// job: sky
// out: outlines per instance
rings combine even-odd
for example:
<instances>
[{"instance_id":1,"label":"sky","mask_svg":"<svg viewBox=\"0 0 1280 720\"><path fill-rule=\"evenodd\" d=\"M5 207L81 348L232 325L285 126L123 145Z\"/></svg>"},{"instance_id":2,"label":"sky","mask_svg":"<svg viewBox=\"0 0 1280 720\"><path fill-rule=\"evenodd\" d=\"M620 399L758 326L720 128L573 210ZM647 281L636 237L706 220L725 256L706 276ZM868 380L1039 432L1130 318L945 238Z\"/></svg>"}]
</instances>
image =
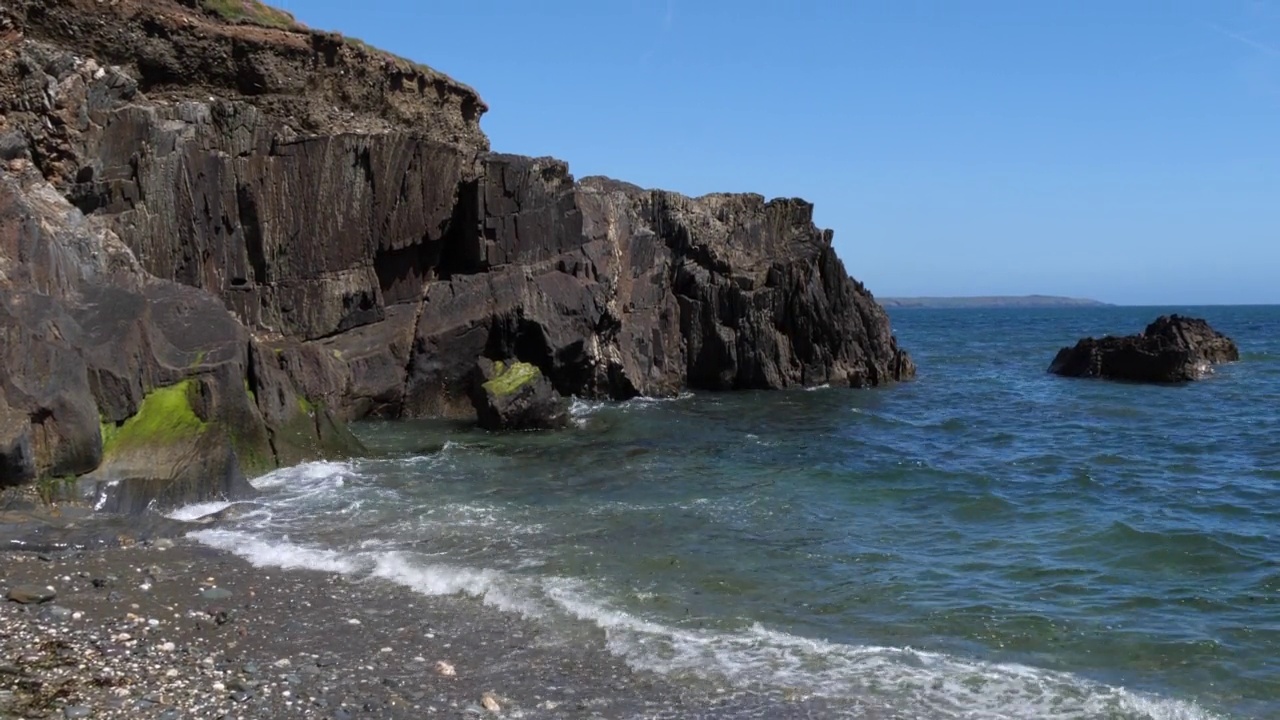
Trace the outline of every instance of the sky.
<instances>
[{"instance_id":1,"label":"sky","mask_svg":"<svg viewBox=\"0 0 1280 720\"><path fill-rule=\"evenodd\" d=\"M336 30L436 68L477 89L490 107L481 124L495 151L562 157L578 177L600 174L689 194L736 190L813 201L818 225L835 229L835 244L849 271L879 296L1056 294L1131 304L1280 303L1280 0L1092 0L1031 2L1024 0L449 0L284 0L275 2L312 27Z\"/></svg>"}]
</instances>

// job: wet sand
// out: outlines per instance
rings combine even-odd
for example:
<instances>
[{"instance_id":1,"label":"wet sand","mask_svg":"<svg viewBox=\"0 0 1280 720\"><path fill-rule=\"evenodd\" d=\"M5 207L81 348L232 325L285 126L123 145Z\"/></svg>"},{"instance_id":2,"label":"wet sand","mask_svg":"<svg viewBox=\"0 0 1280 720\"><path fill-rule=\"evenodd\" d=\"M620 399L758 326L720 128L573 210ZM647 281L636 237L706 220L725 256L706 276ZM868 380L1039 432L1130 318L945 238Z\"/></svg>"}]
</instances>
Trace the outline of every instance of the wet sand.
<instances>
[{"instance_id":1,"label":"wet sand","mask_svg":"<svg viewBox=\"0 0 1280 720\"><path fill-rule=\"evenodd\" d=\"M255 567L232 555L179 538L152 538L130 547L36 552L0 552L0 594L22 586L51 587L57 595L45 603L24 605L7 599L0 607L0 718L391 718L456 717L585 718L816 718L836 715L818 701L739 692L632 670L605 650L607 638L597 627L554 630L464 597L432 597L376 579L350 579L322 572Z\"/></svg>"}]
</instances>

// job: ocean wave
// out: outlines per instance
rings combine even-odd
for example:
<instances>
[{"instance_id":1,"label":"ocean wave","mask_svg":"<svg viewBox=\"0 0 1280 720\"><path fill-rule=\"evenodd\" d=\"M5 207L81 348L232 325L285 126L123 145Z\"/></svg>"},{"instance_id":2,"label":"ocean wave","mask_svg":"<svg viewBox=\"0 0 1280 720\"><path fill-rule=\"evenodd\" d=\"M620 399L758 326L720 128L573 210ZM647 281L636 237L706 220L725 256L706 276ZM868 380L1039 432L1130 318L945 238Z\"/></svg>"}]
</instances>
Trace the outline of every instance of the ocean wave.
<instances>
[{"instance_id":1,"label":"ocean wave","mask_svg":"<svg viewBox=\"0 0 1280 720\"><path fill-rule=\"evenodd\" d=\"M659 404L683 401L695 397L692 392L682 392L676 395L668 397L656 397L640 396L621 402L602 400L589 400L576 397L571 399L569 411L571 416L578 425L582 425L584 420L603 410L614 408L624 411L637 408L642 408Z\"/></svg>"},{"instance_id":2,"label":"ocean wave","mask_svg":"<svg viewBox=\"0 0 1280 720\"><path fill-rule=\"evenodd\" d=\"M255 479L250 483L258 490L288 486L292 488L323 489L334 489L343 487L347 479L355 475L355 465L350 462L319 461L307 463L280 469Z\"/></svg>"},{"instance_id":3,"label":"ocean wave","mask_svg":"<svg viewBox=\"0 0 1280 720\"><path fill-rule=\"evenodd\" d=\"M228 530L202 530L191 534L192 539L237 554L257 566L315 570L383 579L427 595L467 595L499 609L537 621L574 620L589 623L605 632L607 649L636 669L721 682L742 690L786 691L877 707L878 712L889 718L964 718L970 720L1076 720L1103 717L1131 720L1213 720L1217 716L1191 703L1141 694L1064 673L1015 664L986 662L908 648L849 645L796 636L756 624L736 630L714 630L677 627L619 608L584 581L558 577L512 575L502 571L437 563L407 552L340 552Z\"/></svg>"}]
</instances>

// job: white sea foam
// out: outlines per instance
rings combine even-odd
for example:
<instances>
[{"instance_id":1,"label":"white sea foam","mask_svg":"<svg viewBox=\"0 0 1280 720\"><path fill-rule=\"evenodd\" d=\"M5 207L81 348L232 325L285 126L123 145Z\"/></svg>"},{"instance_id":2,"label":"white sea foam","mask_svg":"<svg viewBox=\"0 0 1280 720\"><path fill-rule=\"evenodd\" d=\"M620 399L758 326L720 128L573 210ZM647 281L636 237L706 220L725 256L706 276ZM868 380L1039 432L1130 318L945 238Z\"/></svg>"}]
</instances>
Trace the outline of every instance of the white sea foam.
<instances>
[{"instance_id":1,"label":"white sea foam","mask_svg":"<svg viewBox=\"0 0 1280 720\"><path fill-rule=\"evenodd\" d=\"M311 569L384 579L428 595L468 595L494 607L538 620L573 618L604 629L609 649L634 667L677 676L694 676L742 688L786 688L813 696L875 705L877 715L889 718L951 718L969 720L1083 720L1101 717L1149 720L1214 720L1216 716L1190 703L1138 694L1071 675L1014 664L984 662L906 648L847 645L800 637L756 625L734 631L681 628L637 615L616 605L583 581L565 578L520 575L429 561L412 553L362 551L349 554L282 541L270 541L245 533L226 530L201 530L190 535L201 542L236 553L258 566Z\"/></svg>"},{"instance_id":2,"label":"white sea foam","mask_svg":"<svg viewBox=\"0 0 1280 720\"><path fill-rule=\"evenodd\" d=\"M234 505L236 501L213 501L209 502L198 503L182 507L167 513L167 517L177 520L190 522L224 510Z\"/></svg>"},{"instance_id":3,"label":"white sea foam","mask_svg":"<svg viewBox=\"0 0 1280 720\"><path fill-rule=\"evenodd\" d=\"M252 484L259 489L275 488L284 486L301 489L321 488L326 489L343 487L346 479L355 474L353 465L348 462L331 462L323 461L302 464L277 470L253 480Z\"/></svg>"},{"instance_id":4,"label":"white sea foam","mask_svg":"<svg viewBox=\"0 0 1280 720\"><path fill-rule=\"evenodd\" d=\"M243 557L256 566L289 569L307 569L344 574L354 573L363 569L357 557L331 550L312 548L284 541L269 541L244 532L221 529L210 529L191 532L189 537L212 547L228 551Z\"/></svg>"},{"instance_id":5,"label":"white sea foam","mask_svg":"<svg viewBox=\"0 0 1280 720\"><path fill-rule=\"evenodd\" d=\"M641 408L658 404L686 400L695 396L690 392L682 392L675 396L658 398L654 397L640 396L621 402L586 400L574 397L568 410L576 425L584 426L588 418L604 409L612 407L625 411L635 408Z\"/></svg>"}]
</instances>

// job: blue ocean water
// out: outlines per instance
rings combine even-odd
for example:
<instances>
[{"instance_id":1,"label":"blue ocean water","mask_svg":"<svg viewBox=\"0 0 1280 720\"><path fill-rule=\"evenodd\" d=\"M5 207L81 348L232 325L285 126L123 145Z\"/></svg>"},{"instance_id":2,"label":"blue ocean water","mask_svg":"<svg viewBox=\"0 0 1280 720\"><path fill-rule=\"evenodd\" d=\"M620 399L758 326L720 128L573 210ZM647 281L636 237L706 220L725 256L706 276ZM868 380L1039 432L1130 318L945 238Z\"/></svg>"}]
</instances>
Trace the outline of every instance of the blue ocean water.
<instances>
[{"instance_id":1,"label":"blue ocean water","mask_svg":"<svg viewBox=\"0 0 1280 720\"><path fill-rule=\"evenodd\" d=\"M894 312L894 330L921 367L917 382L882 389L686 395L674 400L574 404L577 427L565 433L494 436L447 422L370 423L359 429L372 451L366 460L302 465L260 479L264 505L231 528L197 533L198 538L263 563L378 576L433 594L465 593L568 633L604 628L609 649L634 666L695 686L822 698L839 714L888 718L1280 718L1280 307L1020 309ZM1082 336L1133 332L1172 309L1203 317L1238 341L1244 357L1200 384L1166 387L1061 379L1044 372L1057 350Z\"/></svg>"}]
</instances>

